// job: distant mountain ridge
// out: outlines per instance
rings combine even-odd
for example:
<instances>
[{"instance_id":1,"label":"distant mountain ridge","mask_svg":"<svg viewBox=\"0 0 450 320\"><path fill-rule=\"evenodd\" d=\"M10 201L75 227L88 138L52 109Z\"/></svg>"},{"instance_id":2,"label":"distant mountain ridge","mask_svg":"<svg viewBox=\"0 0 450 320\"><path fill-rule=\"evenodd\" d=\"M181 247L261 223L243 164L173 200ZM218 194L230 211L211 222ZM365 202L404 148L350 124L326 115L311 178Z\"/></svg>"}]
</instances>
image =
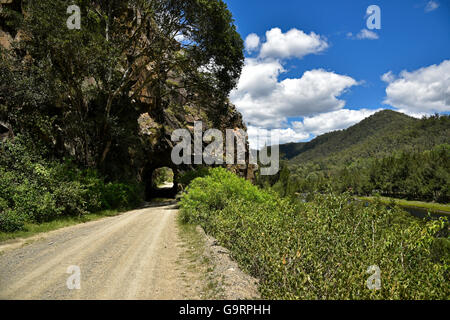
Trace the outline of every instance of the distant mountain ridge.
<instances>
[{"instance_id":1,"label":"distant mountain ridge","mask_svg":"<svg viewBox=\"0 0 450 320\"><path fill-rule=\"evenodd\" d=\"M312 161L318 161L331 164L349 164L361 158L380 157L399 151L421 151L428 150L439 144L450 143L450 117L446 115L437 115L421 119L417 119L396 111L388 110L383 110L344 130L330 132L319 136L309 142L284 144L280 146L280 155L292 164L297 164Z\"/></svg>"}]
</instances>

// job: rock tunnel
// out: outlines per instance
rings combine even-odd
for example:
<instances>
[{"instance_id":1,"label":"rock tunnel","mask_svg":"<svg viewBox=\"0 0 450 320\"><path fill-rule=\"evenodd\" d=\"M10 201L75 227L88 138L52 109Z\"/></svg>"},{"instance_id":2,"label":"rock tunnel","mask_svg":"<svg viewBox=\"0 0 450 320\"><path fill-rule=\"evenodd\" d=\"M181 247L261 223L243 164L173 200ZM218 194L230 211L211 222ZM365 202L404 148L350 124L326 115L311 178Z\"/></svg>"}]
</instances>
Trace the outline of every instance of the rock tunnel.
<instances>
[{"instance_id":1,"label":"rock tunnel","mask_svg":"<svg viewBox=\"0 0 450 320\"><path fill-rule=\"evenodd\" d=\"M161 164L159 165L152 165L146 168L143 176L145 188L145 200L149 201L156 198L174 198L178 192L179 188L177 180L178 176L178 171L175 167Z\"/></svg>"}]
</instances>

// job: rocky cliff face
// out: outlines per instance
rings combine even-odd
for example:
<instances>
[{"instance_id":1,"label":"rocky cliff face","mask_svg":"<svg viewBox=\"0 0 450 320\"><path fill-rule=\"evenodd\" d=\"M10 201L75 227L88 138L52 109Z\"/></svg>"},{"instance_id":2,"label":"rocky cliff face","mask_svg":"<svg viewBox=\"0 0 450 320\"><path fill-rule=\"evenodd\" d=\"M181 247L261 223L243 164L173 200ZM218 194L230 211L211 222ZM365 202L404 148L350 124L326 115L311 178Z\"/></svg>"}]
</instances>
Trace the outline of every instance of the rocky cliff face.
<instances>
[{"instance_id":1,"label":"rocky cliff face","mask_svg":"<svg viewBox=\"0 0 450 320\"><path fill-rule=\"evenodd\" d=\"M152 192L151 187L151 176L154 170L161 167L169 167L174 171L175 177L181 172L193 169L195 165L184 165L178 166L173 164L171 157L172 150L176 143L171 141L172 132L177 129L187 129L191 133L192 141L194 141L194 122L201 121L203 125L203 132L212 128L220 130L225 138L227 129L238 129L247 130L241 114L236 110L235 106L228 102L216 105L188 105L184 105L181 97L179 102L172 104L161 112L161 110L155 110L154 105L150 103L146 105L148 109L146 113L141 113L138 119L141 146L133 158L137 161L136 165L139 169L139 175L141 180L149 183L147 193L150 198ZM254 176L254 167L248 164L248 156L246 165L229 165L227 168L242 177L253 180ZM172 191L176 193L178 187L176 184ZM247 142L246 149L248 155L249 147Z\"/></svg>"},{"instance_id":2,"label":"rocky cliff face","mask_svg":"<svg viewBox=\"0 0 450 320\"><path fill-rule=\"evenodd\" d=\"M225 137L226 129L246 129L242 116L229 101L216 101L210 97L192 97L189 92L180 85L180 89L173 89L169 97L163 103L155 101L151 98L154 88L150 87L145 88L143 94L134 102L139 106L134 114L129 115L135 119L135 126L131 130L133 137L132 142L128 147L128 153L125 157L117 155L117 149L112 148L108 160L114 170L131 170L136 177L146 185L147 197L151 197L153 192L151 178L154 170L161 167L169 167L173 170L176 177L180 172L193 169L194 165L187 165L177 166L172 163L171 153L175 144L171 140L172 132L177 129L189 129L193 138L194 122L202 121L204 131L212 128L220 130ZM0 44L3 48L11 49L14 41L20 41L20 31L12 29L4 23L0 23ZM228 169L247 179L253 179L254 166L250 165L229 165ZM22 0L0 0L0 12L6 7L22 14ZM174 74L167 81L173 82L173 87L177 88L177 83L183 83L182 75ZM148 72L154 66L143 58L141 62L145 66L142 72ZM124 164L120 163L126 157L130 163ZM178 189L176 183L172 191L174 194ZM136 86L140 85L139 76L136 80ZM247 143L246 147L248 164L248 154L249 148ZM135 131L139 132L135 138Z\"/></svg>"}]
</instances>

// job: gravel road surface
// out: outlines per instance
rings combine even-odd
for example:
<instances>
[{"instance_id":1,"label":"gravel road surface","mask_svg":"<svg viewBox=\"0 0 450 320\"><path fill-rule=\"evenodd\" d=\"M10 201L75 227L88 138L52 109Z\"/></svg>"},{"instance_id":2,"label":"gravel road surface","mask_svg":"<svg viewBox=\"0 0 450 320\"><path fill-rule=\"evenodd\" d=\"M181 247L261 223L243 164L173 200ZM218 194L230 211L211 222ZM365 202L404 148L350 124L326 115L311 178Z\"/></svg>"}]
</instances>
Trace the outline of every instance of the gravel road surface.
<instances>
[{"instance_id":1,"label":"gravel road surface","mask_svg":"<svg viewBox=\"0 0 450 320\"><path fill-rule=\"evenodd\" d=\"M179 259L184 250L177 233L176 210L173 206L160 206L131 211L121 215L57 230L35 237L31 244L15 243L0 246L0 299L174 299L199 298L199 289L193 286ZM68 289L76 285L76 267L80 270L80 289ZM67 273L70 266L76 266L71 269L71 273Z\"/></svg>"}]
</instances>

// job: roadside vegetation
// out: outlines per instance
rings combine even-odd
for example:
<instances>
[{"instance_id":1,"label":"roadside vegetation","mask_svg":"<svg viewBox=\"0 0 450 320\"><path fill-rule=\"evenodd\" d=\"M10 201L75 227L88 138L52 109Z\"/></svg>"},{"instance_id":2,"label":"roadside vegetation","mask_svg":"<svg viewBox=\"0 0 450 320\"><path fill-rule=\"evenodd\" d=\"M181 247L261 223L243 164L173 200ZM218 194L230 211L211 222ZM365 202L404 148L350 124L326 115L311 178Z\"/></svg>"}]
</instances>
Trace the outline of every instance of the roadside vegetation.
<instances>
[{"instance_id":1,"label":"roadside vegetation","mask_svg":"<svg viewBox=\"0 0 450 320\"><path fill-rule=\"evenodd\" d=\"M22 239L29 238L38 234L48 232L70 226L82 223L86 223L92 221L98 220L106 217L110 217L118 215L123 211L116 209L114 210L106 210L94 213L89 213L84 215L80 217L68 216L62 216L50 221L41 223L31 222L26 222L23 227L20 231L8 232L0 232L0 242L21 238Z\"/></svg>"},{"instance_id":2,"label":"roadside vegetation","mask_svg":"<svg viewBox=\"0 0 450 320\"><path fill-rule=\"evenodd\" d=\"M195 109L206 111L216 123L224 123L224 118L231 109L227 97L240 75L244 59L243 42L234 25L231 13L222 0L192 0L182 1L160 0L94 1L43 0L39 1L3 1L0 7L0 33L7 35L0 46L0 233L30 232L85 219L92 213L130 208L141 202L152 178L142 174L155 163L168 165L167 154L170 144L166 137L175 129L180 128ZM77 5L82 16L82 30L67 30L67 7ZM155 176L155 186L173 179L173 172L165 168ZM206 67L212 60L218 68ZM186 40L178 42L176 35Z\"/></svg>"},{"instance_id":3,"label":"roadside vegetation","mask_svg":"<svg viewBox=\"0 0 450 320\"><path fill-rule=\"evenodd\" d=\"M448 225L444 219L428 222L413 218L397 207L388 209L381 202L367 207L354 201L350 194L316 194L311 202L305 203L282 197L274 191L261 189L221 168L210 169L209 175L192 180L181 201L181 218L183 222L201 225L205 230L231 251L233 256L245 271L260 279L260 290L264 298L275 299L449 299L449 275L450 247L446 241ZM381 271L381 290L368 290L366 283L371 274L366 273L367 269L375 264Z\"/></svg>"},{"instance_id":4,"label":"roadside vegetation","mask_svg":"<svg viewBox=\"0 0 450 320\"><path fill-rule=\"evenodd\" d=\"M198 274L202 275L201 281L202 285L201 296L202 299L223 299L223 288L222 279L215 278L213 271L215 267L214 263L209 257L205 255L205 249L206 241L202 235L197 230L196 225L183 223L178 215L177 223L179 228L179 235L183 243L185 250L184 254L179 258L177 262L186 268L186 272L191 272L194 274ZM184 282L188 280L183 277ZM191 285L193 284L187 283L185 285Z\"/></svg>"},{"instance_id":5,"label":"roadside vegetation","mask_svg":"<svg viewBox=\"0 0 450 320\"><path fill-rule=\"evenodd\" d=\"M279 173L273 176L259 177L257 184L263 187L271 187L282 196L306 195L317 193L323 193L332 188L336 193L348 192L357 196L381 196L414 201L428 202L445 204L449 202L450 196L450 144L443 144L422 152L408 152L404 151L392 154L381 158L367 159L361 157L348 164L326 164L320 161L312 161L301 164L294 164L285 160Z\"/></svg>"},{"instance_id":6,"label":"roadside vegetation","mask_svg":"<svg viewBox=\"0 0 450 320\"><path fill-rule=\"evenodd\" d=\"M365 200L370 202L379 201L384 204L389 205L393 203L402 207L421 208L426 209L431 212L436 212L448 215L450 216L450 204L444 204L427 202L419 201L410 201L402 199L398 199L386 197L358 197L359 200Z\"/></svg>"},{"instance_id":7,"label":"roadside vegetation","mask_svg":"<svg viewBox=\"0 0 450 320\"><path fill-rule=\"evenodd\" d=\"M31 232L42 229L46 231L54 226L90 219L86 215L106 210L113 210L130 208L137 205L141 201L139 188L137 185L120 182L106 182L95 169L80 169L69 159L60 160L48 158L44 146L36 144L24 136L19 135L12 141L6 141L0 145L0 232L14 232L18 231ZM45 223L41 228L35 225Z\"/></svg>"},{"instance_id":8,"label":"roadside vegetation","mask_svg":"<svg viewBox=\"0 0 450 320\"><path fill-rule=\"evenodd\" d=\"M262 188L271 187L282 196L300 196L307 199L315 193L324 193L331 189L338 193L348 192L356 196L380 196L413 201L445 204L450 202L450 115L437 115L416 119L394 111L383 110L347 129L328 133L320 136L306 143L280 145L280 151L285 160L278 175L259 177L257 182Z\"/></svg>"}]
</instances>

